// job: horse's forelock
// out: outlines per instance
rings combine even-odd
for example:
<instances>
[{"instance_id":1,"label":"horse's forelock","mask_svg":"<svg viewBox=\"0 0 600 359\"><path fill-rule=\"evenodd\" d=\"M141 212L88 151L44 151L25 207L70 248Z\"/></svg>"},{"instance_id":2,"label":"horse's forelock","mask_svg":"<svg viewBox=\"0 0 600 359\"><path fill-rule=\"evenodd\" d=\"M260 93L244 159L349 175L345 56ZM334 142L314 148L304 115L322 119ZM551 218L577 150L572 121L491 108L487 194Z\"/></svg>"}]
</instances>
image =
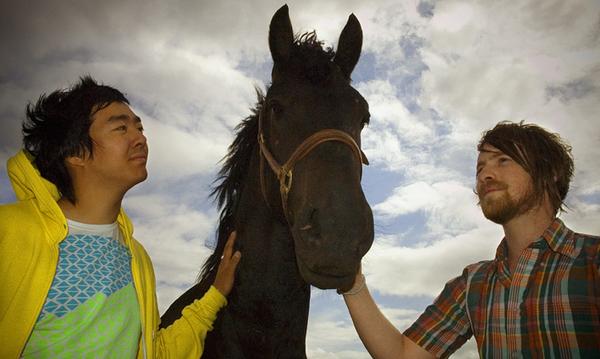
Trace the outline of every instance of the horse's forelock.
<instances>
[{"instance_id":1,"label":"horse's forelock","mask_svg":"<svg viewBox=\"0 0 600 359\"><path fill-rule=\"evenodd\" d=\"M314 31L301 34L296 36L291 50L290 63L287 70L291 72L296 76L308 80L314 84L318 84L327 80L331 74L331 66L335 53L332 47L323 48L323 42L319 41Z\"/></svg>"}]
</instances>

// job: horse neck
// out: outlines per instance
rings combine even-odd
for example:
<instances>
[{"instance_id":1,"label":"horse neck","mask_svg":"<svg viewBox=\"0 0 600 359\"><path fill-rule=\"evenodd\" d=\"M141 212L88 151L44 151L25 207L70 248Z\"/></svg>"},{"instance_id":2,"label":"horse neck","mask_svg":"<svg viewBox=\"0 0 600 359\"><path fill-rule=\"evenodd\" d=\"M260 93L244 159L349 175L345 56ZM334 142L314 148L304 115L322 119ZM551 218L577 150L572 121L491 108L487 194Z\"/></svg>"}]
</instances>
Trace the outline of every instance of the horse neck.
<instances>
[{"instance_id":1,"label":"horse neck","mask_svg":"<svg viewBox=\"0 0 600 359\"><path fill-rule=\"evenodd\" d=\"M275 350L274 347L281 346L285 350L290 350L294 345L303 353L310 297L310 287L301 277L297 267L292 236L288 226L267 206L260 189L258 155L256 151L251 162L248 180L242 192L236 217L236 229L238 233L239 246L242 252L242 260L239 264L235 287L228 299L228 312L245 330L238 330L238 335L248 335L245 341L261 347L260 342L264 341L262 350Z\"/></svg>"}]
</instances>

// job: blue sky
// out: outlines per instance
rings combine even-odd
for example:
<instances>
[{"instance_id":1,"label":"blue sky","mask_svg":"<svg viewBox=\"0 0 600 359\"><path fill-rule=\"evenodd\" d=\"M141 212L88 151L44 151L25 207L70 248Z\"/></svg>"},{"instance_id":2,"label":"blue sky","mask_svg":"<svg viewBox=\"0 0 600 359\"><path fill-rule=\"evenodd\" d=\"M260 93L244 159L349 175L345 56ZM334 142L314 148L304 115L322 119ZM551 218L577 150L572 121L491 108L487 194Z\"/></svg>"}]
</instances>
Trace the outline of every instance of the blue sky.
<instances>
[{"instance_id":1,"label":"blue sky","mask_svg":"<svg viewBox=\"0 0 600 359\"><path fill-rule=\"evenodd\" d=\"M401 329L406 328L440 291L446 281L459 274L467 264L492 257L502 236L501 228L483 219L473 194L475 147L482 132L502 120L534 122L562 135L572 146L577 171L567 201L571 211L561 216L576 231L599 234L600 228L600 127L597 118L600 108L600 5L597 1L527 0L516 2L480 1L334 1L287 1L295 32L316 30L319 38L334 47L349 14L354 13L362 24L364 35L363 53L353 75L354 85L369 102L372 123L362 133L363 149L372 163L364 169L363 188L375 215L376 243L362 262L370 290L390 320ZM210 249L218 213L207 196L220 162L233 138L233 128L246 116L256 100L254 87L265 88L269 81L271 62L266 38L271 15L284 3L269 1L112 1L81 1L74 3L54 1L4 5L0 20L3 55L0 59L0 162L4 162L20 148L20 127L26 104L45 92L70 86L84 73L126 92L135 111L143 118L150 146L149 179L129 192L123 204L134 220L136 237L145 245L154 261L161 311L193 282ZM313 290L307 340L308 358L368 358L355 332L342 300L334 291ZM0 172L0 203L14 200L4 167ZM471 342L454 357L463 358L476 356Z\"/></svg>"}]
</instances>

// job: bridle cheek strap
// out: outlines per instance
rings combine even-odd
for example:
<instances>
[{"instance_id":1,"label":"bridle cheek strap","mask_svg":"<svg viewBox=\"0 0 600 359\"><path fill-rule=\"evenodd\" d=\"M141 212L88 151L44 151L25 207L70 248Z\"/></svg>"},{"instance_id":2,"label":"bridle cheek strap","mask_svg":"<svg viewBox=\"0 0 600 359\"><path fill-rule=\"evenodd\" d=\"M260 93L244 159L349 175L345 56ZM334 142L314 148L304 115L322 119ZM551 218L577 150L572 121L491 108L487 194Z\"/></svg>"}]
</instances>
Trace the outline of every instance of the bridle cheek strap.
<instances>
[{"instance_id":1,"label":"bridle cheek strap","mask_svg":"<svg viewBox=\"0 0 600 359\"><path fill-rule=\"evenodd\" d=\"M350 135L343 131L335 129L325 129L315 133L307 138L299 145L286 162L282 165L279 164L268 149L263 136L262 131L259 131L258 140L260 147L261 156L260 167L260 179L263 196L267 204L266 190L263 178L264 158L272 169L279 181L279 186L284 214L287 220L288 213L287 208L288 195L291 189L293 177L293 170L296 164L320 144L330 141L336 141L344 143L350 147L358 161L367 165L369 164L368 159L354 140ZM362 176L362 165L361 168L360 176Z\"/></svg>"}]
</instances>

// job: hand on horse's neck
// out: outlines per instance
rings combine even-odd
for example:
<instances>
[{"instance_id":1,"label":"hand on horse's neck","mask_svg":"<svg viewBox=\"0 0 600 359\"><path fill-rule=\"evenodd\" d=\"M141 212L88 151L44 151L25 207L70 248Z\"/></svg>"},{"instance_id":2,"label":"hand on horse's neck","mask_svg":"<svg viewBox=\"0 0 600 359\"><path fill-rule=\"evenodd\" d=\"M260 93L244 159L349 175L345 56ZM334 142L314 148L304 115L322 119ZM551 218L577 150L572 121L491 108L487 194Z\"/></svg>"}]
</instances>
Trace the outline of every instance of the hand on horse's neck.
<instances>
[{"instance_id":1,"label":"hand on horse's neck","mask_svg":"<svg viewBox=\"0 0 600 359\"><path fill-rule=\"evenodd\" d=\"M240 345L253 347L250 351L261 349L263 354L278 352L283 347L287 346L285 355L296 357L305 357L305 346L304 341L308 318L308 309L310 298L310 287L301 277L297 268L293 240L287 224L274 217L272 211L264 202L258 181L251 181L241 195L237 217L239 242L244 258L239 264L236 287L228 299L229 303L226 309L236 323L230 323L238 328L238 335L246 338L240 339ZM257 172L249 175L257 179ZM272 357L268 355L261 357Z\"/></svg>"}]
</instances>

